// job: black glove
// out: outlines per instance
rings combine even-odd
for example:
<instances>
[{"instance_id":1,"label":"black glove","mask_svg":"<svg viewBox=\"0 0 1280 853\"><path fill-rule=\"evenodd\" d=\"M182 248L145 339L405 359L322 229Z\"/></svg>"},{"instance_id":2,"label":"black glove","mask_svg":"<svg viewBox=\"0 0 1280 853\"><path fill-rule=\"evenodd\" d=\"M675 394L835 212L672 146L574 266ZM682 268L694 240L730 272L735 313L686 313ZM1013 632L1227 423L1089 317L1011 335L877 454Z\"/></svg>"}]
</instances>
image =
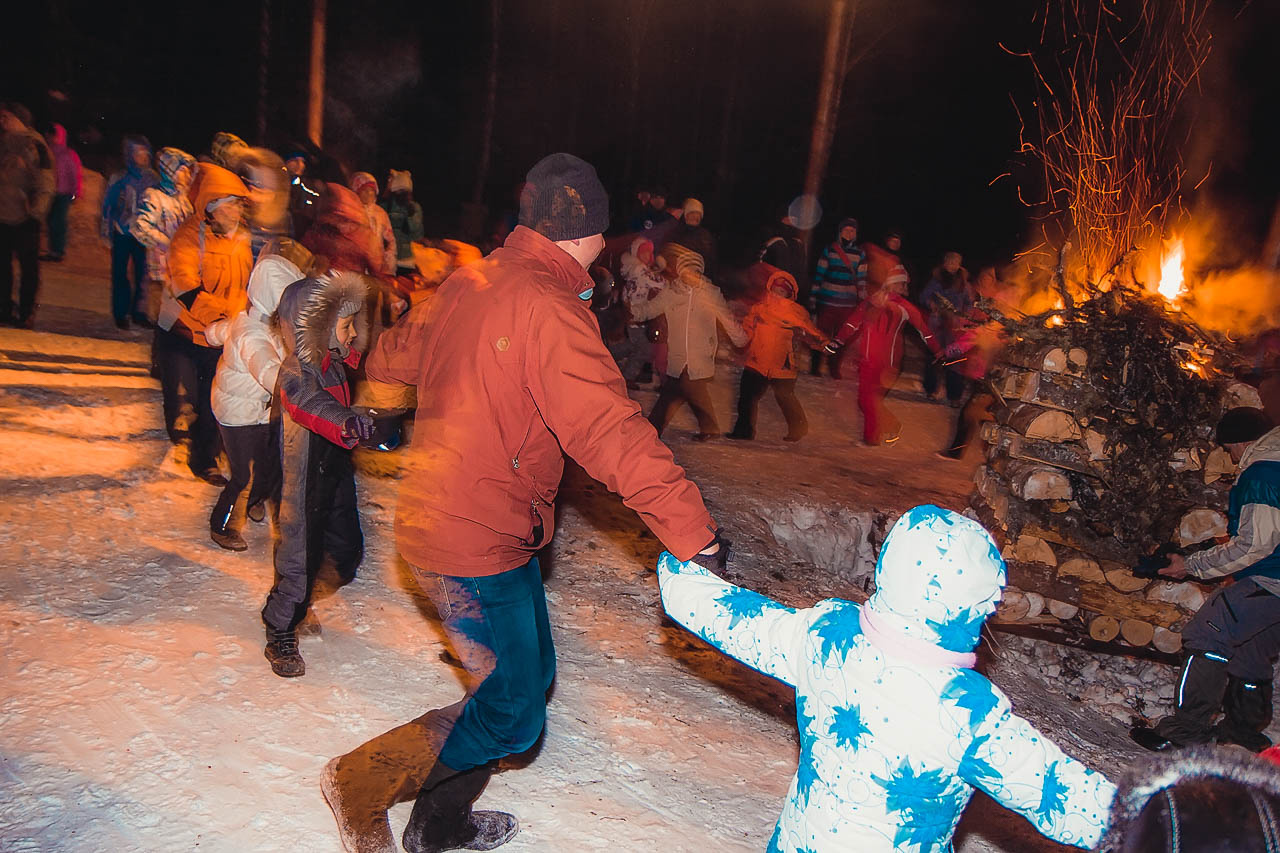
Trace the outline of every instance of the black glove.
<instances>
[{"instance_id":1,"label":"black glove","mask_svg":"<svg viewBox=\"0 0 1280 853\"><path fill-rule=\"evenodd\" d=\"M692 557L690 561L712 572L723 572L726 568L731 547L731 543L718 531L711 543L703 549L704 551L716 544L720 547L715 553L707 554L700 553Z\"/></svg>"},{"instance_id":2,"label":"black glove","mask_svg":"<svg viewBox=\"0 0 1280 853\"><path fill-rule=\"evenodd\" d=\"M372 418L366 415L353 415L347 418L342 427L342 435L345 440L355 439L361 442L367 442L372 438L374 422Z\"/></svg>"}]
</instances>

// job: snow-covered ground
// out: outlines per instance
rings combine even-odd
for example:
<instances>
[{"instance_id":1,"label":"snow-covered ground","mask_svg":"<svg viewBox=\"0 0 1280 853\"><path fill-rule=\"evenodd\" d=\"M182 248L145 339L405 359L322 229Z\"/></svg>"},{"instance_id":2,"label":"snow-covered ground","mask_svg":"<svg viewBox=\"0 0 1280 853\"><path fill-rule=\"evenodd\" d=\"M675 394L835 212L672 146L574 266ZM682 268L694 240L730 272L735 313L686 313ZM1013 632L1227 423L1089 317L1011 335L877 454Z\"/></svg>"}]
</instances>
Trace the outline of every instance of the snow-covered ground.
<instances>
[{"instance_id":1,"label":"snow-covered ground","mask_svg":"<svg viewBox=\"0 0 1280 853\"><path fill-rule=\"evenodd\" d=\"M313 607L319 627L301 638L308 675L288 681L272 675L263 657L259 610L271 582L269 530L250 523L246 554L222 551L208 539L207 516L217 490L193 479L168 454L156 384L148 376L149 334L116 332L106 315L107 289L100 259L46 268L37 332L0 330L0 838L3 851L114 850L338 851L341 846L317 781L326 760L461 694L460 674L441 660L442 634L393 547L396 480L363 473L359 482L368 552L357 581L339 591L322 582ZM559 664L545 738L533 755L508 762L479 802L516 811L523 826L509 850L763 850L797 759L793 705L788 689L715 653L662 617L652 570L660 545L603 487L571 473L564 486L560 528L546 558L548 596ZM924 501L962 508L973 466L935 459L954 413L905 393L890 401L907 425L903 441L888 449L859 447L852 384L804 378L800 390L815 431L799 445L783 444L781 418L770 397L761 402L760 441L693 444L687 412L666 436L738 546L733 578L795 605L832 595L858 597L875 539L900 510ZM1133 755L1121 727L1048 692L1035 675L1011 666L994 650L988 669L1023 711L1078 757L1112 773ZM957 839L961 851L1057 851L1020 819L975 796ZM725 430L736 390L727 376L716 397ZM391 812L395 832L409 817L407 803Z\"/></svg>"}]
</instances>

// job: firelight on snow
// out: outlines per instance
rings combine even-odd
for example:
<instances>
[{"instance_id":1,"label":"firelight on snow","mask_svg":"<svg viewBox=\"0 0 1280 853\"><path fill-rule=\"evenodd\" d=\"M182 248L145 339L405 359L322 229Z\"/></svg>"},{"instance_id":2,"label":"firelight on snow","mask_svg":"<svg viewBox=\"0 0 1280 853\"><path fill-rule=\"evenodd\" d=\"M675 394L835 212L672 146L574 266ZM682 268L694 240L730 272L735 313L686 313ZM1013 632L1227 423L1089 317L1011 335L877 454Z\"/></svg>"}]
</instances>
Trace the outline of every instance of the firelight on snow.
<instances>
[{"instance_id":1,"label":"firelight on snow","mask_svg":"<svg viewBox=\"0 0 1280 853\"><path fill-rule=\"evenodd\" d=\"M1176 311L1178 307L1177 302L1185 292L1184 271L1185 251L1183 241L1179 238L1171 243L1161 263L1158 291L1170 304Z\"/></svg>"}]
</instances>

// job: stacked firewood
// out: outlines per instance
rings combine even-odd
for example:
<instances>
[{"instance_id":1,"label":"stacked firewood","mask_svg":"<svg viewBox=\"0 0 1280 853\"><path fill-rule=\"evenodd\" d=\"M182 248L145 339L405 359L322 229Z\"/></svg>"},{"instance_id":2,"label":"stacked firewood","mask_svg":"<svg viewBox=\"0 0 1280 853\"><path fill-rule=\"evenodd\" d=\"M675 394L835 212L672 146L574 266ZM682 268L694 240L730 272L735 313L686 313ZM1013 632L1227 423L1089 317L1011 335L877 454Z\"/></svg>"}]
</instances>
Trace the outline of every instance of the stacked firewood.
<instances>
[{"instance_id":1,"label":"stacked firewood","mask_svg":"<svg viewBox=\"0 0 1280 853\"><path fill-rule=\"evenodd\" d=\"M1006 356L990 377L997 399L994 421L982 425L987 462L976 470L972 511L997 536L1008 564L1010 586L996 616L997 622L1044 626L1047 634L1172 653L1181 648L1180 631L1211 589L1199 583L1137 578L1131 569L1162 545L1193 546L1225 535L1227 492L1236 471L1227 453L1213 442L1214 425L1226 407L1239 404L1240 387L1229 382L1229 363L1220 344L1158 298L1133 290L1095 291L1077 304L1068 294L1059 309L1014 320L1002 318L1010 338Z\"/></svg>"}]
</instances>

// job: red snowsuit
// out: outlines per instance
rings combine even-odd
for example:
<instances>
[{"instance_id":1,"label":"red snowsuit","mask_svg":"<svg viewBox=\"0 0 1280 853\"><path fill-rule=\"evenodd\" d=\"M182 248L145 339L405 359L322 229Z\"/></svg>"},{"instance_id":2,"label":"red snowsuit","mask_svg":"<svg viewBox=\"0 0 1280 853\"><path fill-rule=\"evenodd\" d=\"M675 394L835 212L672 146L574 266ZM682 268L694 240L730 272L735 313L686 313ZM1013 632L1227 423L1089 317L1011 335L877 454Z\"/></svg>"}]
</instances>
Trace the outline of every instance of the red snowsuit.
<instances>
[{"instance_id":1,"label":"red snowsuit","mask_svg":"<svg viewBox=\"0 0 1280 853\"><path fill-rule=\"evenodd\" d=\"M852 338L859 361L859 383L858 400L864 423L864 442L877 445L882 440L892 442L899 436L900 422L884 407L884 398L898 376L903 349L902 329L908 322L916 328L935 357L941 352L918 308L899 295L882 290L874 296L859 304L836 336L836 343L843 345Z\"/></svg>"}]
</instances>

